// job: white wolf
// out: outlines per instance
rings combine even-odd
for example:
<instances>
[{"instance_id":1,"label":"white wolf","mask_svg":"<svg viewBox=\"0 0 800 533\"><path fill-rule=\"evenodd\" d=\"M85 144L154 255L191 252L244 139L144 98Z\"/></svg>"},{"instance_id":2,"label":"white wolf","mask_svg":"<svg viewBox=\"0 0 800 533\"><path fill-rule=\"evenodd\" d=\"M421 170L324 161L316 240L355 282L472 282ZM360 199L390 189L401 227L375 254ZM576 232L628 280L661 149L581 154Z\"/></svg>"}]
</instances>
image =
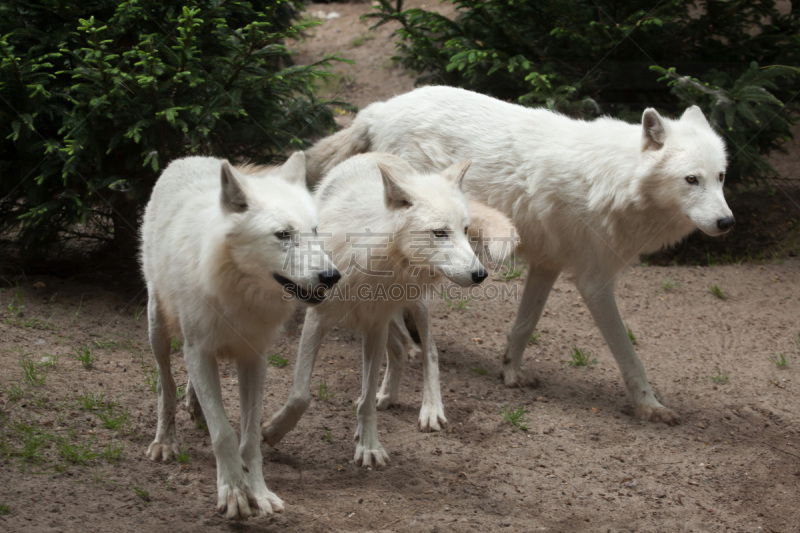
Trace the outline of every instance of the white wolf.
<instances>
[{"instance_id":1,"label":"white wolf","mask_svg":"<svg viewBox=\"0 0 800 533\"><path fill-rule=\"evenodd\" d=\"M178 449L175 427L176 386L170 370L170 336L183 335L185 363L193 390L205 415L217 463L218 511L233 519L265 515L283 510L283 502L266 487L262 471L259 428L261 420L267 348L294 306L286 291L309 303L320 302L340 275L322 249L307 246L318 222L313 200L305 186L305 166L303 152L296 153L283 166L251 176L233 170L227 162L205 157L191 157L172 162L159 178L146 209L142 229L142 264L149 295L148 310L150 343L159 368L158 426L155 439L146 452L153 461L171 459ZM241 417L241 446L225 415L217 366L217 358L229 358L237 363Z\"/></svg>"},{"instance_id":2,"label":"white wolf","mask_svg":"<svg viewBox=\"0 0 800 533\"><path fill-rule=\"evenodd\" d=\"M470 161L454 164L438 174L420 174L400 158L386 154L366 154L354 157L335 167L320 184L315 194L319 209L320 233L326 236L326 246L336 264L346 265L341 282L325 302L307 310L299 348L292 391L286 404L263 428L262 433L268 444L275 445L294 427L310 403L309 385L316 356L327 332L342 319L348 327L359 329L363 336L362 356L363 362L362 390L357 410L358 426L355 434L356 448L354 459L357 465L380 467L386 464L388 456L378 439L376 401L380 368L386 349L390 325L397 326L394 317L406 307L410 310L419 330L423 354L424 385L420 427L435 429L444 417L439 385L438 358L431 334L425 302L425 288L448 279L464 287L484 281L487 274L472 248L466 234L470 221L467 203L460 186Z\"/></svg>"},{"instance_id":3,"label":"white wolf","mask_svg":"<svg viewBox=\"0 0 800 533\"><path fill-rule=\"evenodd\" d=\"M519 232L529 271L515 324L511 330L503 360L503 375L506 385L517 386L528 380L519 368L526 343L539 318L554 281L563 269L573 275L579 290L620 367L638 418L675 424L678 414L658 403L630 341L614 300L613 286L616 274L640 254L652 252L673 244L697 228L710 235L726 233L735 222L724 198L723 187L727 159L723 140L712 129L698 107L689 107L677 121L663 118L651 107L644 111L641 126L609 118L586 121L575 120L547 110L526 108L465 90L440 86L421 88L382 103L372 104L359 113L350 127L323 140L307 151L308 179L312 182L334 165L357 152L380 151L396 154L420 170L435 171L470 156L474 163L464 183L465 194L500 210L511 218Z\"/></svg>"}]
</instances>

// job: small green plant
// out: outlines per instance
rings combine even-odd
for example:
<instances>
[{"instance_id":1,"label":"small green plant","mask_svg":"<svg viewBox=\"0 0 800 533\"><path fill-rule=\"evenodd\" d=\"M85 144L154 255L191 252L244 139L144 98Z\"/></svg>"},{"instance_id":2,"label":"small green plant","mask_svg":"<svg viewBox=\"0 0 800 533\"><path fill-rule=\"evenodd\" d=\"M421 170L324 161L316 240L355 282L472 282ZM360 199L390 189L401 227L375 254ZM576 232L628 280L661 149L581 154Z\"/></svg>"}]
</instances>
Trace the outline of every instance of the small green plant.
<instances>
[{"instance_id":1,"label":"small green plant","mask_svg":"<svg viewBox=\"0 0 800 533\"><path fill-rule=\"evenodd\" d=\"M24 391L17 381L14 383L10 383L7 385L3 385L3 390L8 396L8 401L15 402L24 397Z\"/></svg>"},{"instance_id":2,"label":"small green plant","mask_svg":"<svg viewBox=\"0 0 800 533\"><path fill-rule=\"evenodd\" d=\"M528 422L525 416L528 412L526 408L523 406L513 409L503 406L501 410L501 415L503 420L511 425L513 430L529 431Z\"/></svg>"},{"instance_id":3,"label":"small green plant","mask_svg":"<svg viewBox=\"0 0 800 533\"><path fill-rule=\"evenodd\" d=\"M788 361L784 353L780 353L776 356L771 356L770 359L778 368L784 368L788 365Z\"/></svg>"},{"instance_id":4,"label":"small green plant","mask_svg":"<svg viewBox=\"0 0 800 533\"><path fill-rule=\"evenodd\" d=\"M716 384L721 384L726 383L730 380L727 372L722 372L718 366L716 369L716 375L710 377L711 381Z\"/></svg>"},{"instance_id":5,"label":"small green plant","mask_svg":"<svg viewBox=\"0 0 800 533\"><path fill-rule=\"evenodd\" d=\"M101 457L110 463L116 463L124 458L124 447L121 443L117 443L111 440L106 446L101 454L100 453Z\"/></svg>"},{"instance_id":6,"label":"small green plant","mask_svg":"<svg viewBox=\"0 0 800 533\"><path fill-rule=\"evenodd\" d=\"M196 428L204 431L208 431L208 426L206 422L204 417L200 416L196 417L192 417L193 422Z\"/></svg>"},{"instance_id":7,"label":"small green plant","mask_svg":"<svg viewBox=\"0 0 800 533\"><path fill-rule=\"evenodd\" d=\"M318 397L320 400L327 401L333 398L336 393L330 391L326 382L324 381L318 385Z\"/></svg>"},{"instance_id":8,"label":"small green plant","mask_svg":"<svg viewBox=\"0 0 800 533\"><path fill-rule=\"evenodd\" d=\"M5 504L0 504L0 516L2 516L10 514L10 509L9 505Z\"/></svg>"},{"instance_id":9,"label":"small green plant","mask_svg":"<svg viewBox=\"0 0 800 533\"><path fill-rule=\"evenodd\" d=\"M716 284L712 285L711 285L709 289L712 294L718 298L722 300L728 299L727 298L727 293Z\"/></svg>"},{"instance_id":10,"label":"small green plant","mask_svg":"<svg viewBox=\"0 0 800 533\"><path fill-rule=\"evenodd\" d=\"M124 431L128 424L129 420L129 412L127 408L120 413L116 413L116 404L112 403L107 406L107 408L98 412L98 415L102 421L104 428L119 431Z\"/></svg>"},{"instance_id":11,"label":"small green plant","mask_svg":"<svg viewBox=\"0 0 800 533\"><path fill-rule=\"evenodd\" d=\"M87 345L80 349L72 348L74 353L69 356L78 361L82 364L84 368L89 369L93 367L95 361L94 350L92 346Z\"/></svg>"},{"instance_id":12,"label":"small green plant","mask_svg":"<svg viewBox=\"0 0 800 533\"><path fill-rule=\"evenodd\" d=\"M448 309L455 310L461 310L468 309L468 302L472 299L468 297L461 299L452 300L447 294L444 294L444 301L446 302Z\"/></svg>"},{"instance_id":13,"label":"small green plant","mask_svg":"<svg viewBox=\"0 0 800 533\"><path fill-rule=\"evenodd\" d=\"M540 337L540 333L538 332L533 332L529 338L528 340L528 344L531 345L536 345L539 343Z\"/></svg>"},{"instance_id":14,"label":"small green plant","mask_svg":"<svg viewBox=\"0 0 800 533\"><path fill-rule=\"evenodd\" d=\"M147 310L147 299L145 298L139 302L133 312L134 318L138 323Z\"/></svg>"},{"instance_id":15,"label":"small green plant","mask_svg":"<svg viewBox=\"0 0 800 533\"><path fill-rule=\"evenodd\" d=\"M569 362L570 365L576 367L589 367L598 363L595 357L590 359L591 355L587 352L582 349L578 348L577 346L573 346L570 355L571 359Z\"/></svg>"},{"instance_id":16,"label":"small green plant","mask_svg":"<svg viewBox=\"0 0 800 533\"><path fill-rule=\"evenodd\" d=\"M177 337L172 337L171 342L171 353L176 353L182 348L183 340Z\"/></svg>"},{"instance_id":17,"label":"small green plant","mask_svg":"<svg viewBox=\"0 0 800 533\"><path fill-rule=\"evenodd\" d=\"M80 443L74 442L75 438L74 430L70 430L67 436L54 439L57 449L62 458L69 464L82 465L86 465L90 461L99 455L91 450L91 446L93 439L86 443Z\"/></svg>"},{"instance_id":18,"label":"small green plant","mask_svg":"<svg viewBox=\"0 0 800 533\"><path fill-rule=\"evenodd\" d=\"M25 462L37 464L41 463L43 458L42 452L49 444L52 439L51 435L23 421L17 421L12 427L13 432L21 439L21 447L13 451L13 455L17 456Z\"/></svg>"},{"instance_id":19,"label":"small green plant","mask_svg":"<svg viewBox=\"0 0 800 533\"><path fill-rule=\"evenodd\" d=\"M288 359L287 359L276 353L277 354L269 354L268 359L269 364L275 367L280 368L285 368L288 364Z\"/></svg>"},{"instance_id":20,"label":"small green plant","mask_svg":"<svg viewBox=\"0 0 800 533\"><path fill-rule=\"evenodd\" d=\"M679 285L678 283L669 278L662 278L661 282L661 286L664 291L669 292L675 288Z\"/></svg>"},{"instance_id":21,"label":"small green plant","mask_svg":"<svg viewBox=\"0 0 800 533\"><path fill-rule=\"evenodd\" d=\"M23 355L20 359L20 364L23 370L23 380L30 385L35 386L39 386L43 385L46 379L48 371L47 367L43 368L30 360L30 359L27 355Z\"/></svg>"},{"instance_id":22,"label":"small green plant","mask_svg":"<svg viewBox=\"0 0 800 533\"><path fill-rule=\"evenodd\" d=\"M635 335L630 328L631 327L626 326L628 336L632 344L635 345L637 344L637 339Z\"/></svg>"},{"instance_id":23,"label":"small green plant","mask_svg":"<svg viewBox=\"0 0 800 533\"><path fill-rule=\"evenodd\" d=\"M475 366L470 369L471 372L478 375L486 375L488 374L487 370L479 366Z\"/></svg>"},{"instance_id":24,"label":"small green plant","mask_svg":"<svg viewBox=\"0 0 800 533\"><path fill-rule=\"evenodd\" d=\"M190 456L188 448L181 446L178 451L176 455L176 461L182 464L190 464Z\"/></svg>"},{"instance_id":25,"label":"small green plant","mask_svg":"<svg viewBox=\"0 0 800 533\"><path fill-rule=\"evenodd\" d=\"M104 393L102 392L98 395L90 391L84 391L84 394L77 397L80 409L90 411L100 410L104 405Z\"/></svg>"},{"instance_id":26,"label":"small green plant","mask_svg":"<svg viewBox=\"0 0 800 533\"><path fill-rule=\"evenodd\" d=\"M98 340L96 339L92 341L97 347L101 349L112 348L116 347L118 344L116 341L112 340Z\"/></svg>"},{"instance_id":27,"label":"small green plant","mask_svg":"<svg viewBox=\"0 0 800 533\"><path fill-rule=\"evenodd\" d=\"M23 303L24 297L22 292L16 292L7 305L7 321L10 322L14 319L20 318L24 313L25 306Z\"/></svg>"},{"instance_id":28,"label":"small green plant","mask_svg":"<svg viewBox=\"0 0 800 533\"><path fill-rule=\"evenodd\" d=\"M499 280L508 281L521 278L523 274L523 269L516 267L511 261L506 261L503 266L498 276Z\"/></svg>"},{"instance_id":29,"label":"small green plant","mask_svg":"<svg viewBox=\"0 0 800 533\"><path fill-rule=\"evenodd\" d=\"M177 386L176 391L176 396L178 400L183 399L186 393L187 386L186 384L182 384Z\"/></svg>"},{"instance_id":30,"label":"small green plant","mask_svg":"<svg viewBox=\"0 0 800 533\"><path fill-rule=\"evenodd\" d=\"M134 485L132 487L137 496L147 503L151 501L149 490Z\"/></svg>"},{"instance_id":31,"label":"small green plant","mask_svg":"<svg viewBox=\"0 0 800 533\"><path fill-rule=\"evenodd\" d=\"M333 439L331 431L326 427L323 427L324 433L324 438L328 444L333 444Z\"/></svg>"}]
</instances>

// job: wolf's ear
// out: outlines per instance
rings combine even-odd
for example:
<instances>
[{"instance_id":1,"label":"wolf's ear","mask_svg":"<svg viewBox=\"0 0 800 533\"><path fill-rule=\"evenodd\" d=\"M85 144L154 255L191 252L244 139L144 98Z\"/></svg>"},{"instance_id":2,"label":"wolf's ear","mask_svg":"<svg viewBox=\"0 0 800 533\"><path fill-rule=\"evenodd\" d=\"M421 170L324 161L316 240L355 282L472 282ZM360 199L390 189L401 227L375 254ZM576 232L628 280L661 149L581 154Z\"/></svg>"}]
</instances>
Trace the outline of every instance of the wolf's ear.
<instances>
[{"instance_id":1,"label":"wolf's ear","mask_svg":"<svg viewBox=\"0 0 800 533\"><path fill-rule=\"evenodd\" d=\"M686 109L682 115L681 118L682 121L693 122L702 126L711 127L701 109L698 106L694 105Z\"/></svg>"},{"instance_id":2,"label":"wolf's ear","mask_svg":"<svg viewBox=\"0 0 800 533\"><path fill-rule=\"evenodd\" d=\"M471 164L471 160L468 159L462 162L454 164L443 171L441 175L454 182L454 183L458 189L462 189L463 179Z\"/></svg>"},{"instance_id":3,"label":"wolf's ear","mask_svg":"<svg viewBox=\"0 0 800 533\"><path fill-rule=\"evenodd\" d=\"M233 170L226 159L221 166L221 206L224 213L242 213L248 209L247 199L238 178L234 174Z\"/></svg>"},{"instance_id":4,"label":"wolf's ear","mask_svg":"<svg viewBox=\"0 0 800 533\"><path fill-rule=\"evenodd\" d=\"M655 109L651 108L647 108L644 112L642 118L643 134L642 151L655 150L662 148L665 141L666 135L663 122L661 117Z\"/></svg>"},{"instance_id":5,"label":"wolf's ear","mask_svg":"<svg viewBox=\"0 0 800 533\"><path fill-rule=\"evenodd\" d=\"M306 181L306 160L304 152L300 151L297 151L283 163L280 167L276 169L279 177L291 184L305 187Z\"/></svg>"},{"instance_id":6,"label":"wolf's ear","mask_svg":"<svg viewBox=\"0 0 800 533\"><path fill-rule=\"evenodd\" d=\"M385 201L387 208L394 209L409 207L412 205L408 195L396 181L392 175L389 167L379 162L378 167L381 173L385 195Z\"/></svg>"}]
</instances>

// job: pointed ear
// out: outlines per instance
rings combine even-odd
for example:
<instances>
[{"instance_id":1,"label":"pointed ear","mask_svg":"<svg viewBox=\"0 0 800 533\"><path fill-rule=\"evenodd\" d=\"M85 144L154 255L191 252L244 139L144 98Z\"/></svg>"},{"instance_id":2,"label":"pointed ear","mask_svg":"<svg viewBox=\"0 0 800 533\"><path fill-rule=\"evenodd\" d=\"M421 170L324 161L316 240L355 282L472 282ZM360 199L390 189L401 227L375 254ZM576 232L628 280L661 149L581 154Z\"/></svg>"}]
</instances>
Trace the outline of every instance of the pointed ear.
<instances>
[{"instance_id":1,"label":"pointed ear","mask_svg":"<svg viewBox=\"0 0 800 533\"><path fill-rule=\"evenodd\" d=\"M681 117L681 121L693 122L699 125L710 127L710 126L706 118L701 109L698 106L694 105L686 109Z\"/></svg>"},{"instance_id":2,"label":"pointed ear","mask_svg":"<svg viewBox=\"0 0 800 533\"><path fill-rule=\"evenodd\" d=\"M304 152L300 151L297 151L282 164L277 170L280 177L291 184L296 185L305 186L306 182L306 160Z\"/></svg>"},{"instance_id":3,"label":"pointed ear","mask_svg":"<svg viewBox=\"0 0 800 533\"><path fill-rule=\"evenodd\" d=\"M409 207L412 205L409 197L405 191L399 186L392 175L389 167L379 162L378 167L381 173L385 195L385 201L387 208L394 209Z\"/></svg>"},{"instance_id":4,"label":"pointed ear","mask_svg":"<svg viewBox=\"0 0 800 533\"><path fill-rule=\"evenodd\" d=\"M647 108L644 112L642 118L643 134L642 151L651 150L657 150L663 147L665 141L666 135L663 122L661 117L655 109L651 108Z\"/></svg>"},{"instance_id":5,"label":"pointed ear","mask_svg":"<svg viewBox=\"0 0 800 533\"><path fill-rule=\"evenodd\" d=\"M454 182L454 183L458 189L462 189L463 178L471 164L471 160L467 160L462 162L454 164L443 171L442 176Z\"/></svg>"},{"instance_id":6,"label":"pointed ear","mask_svg":"<svg viewBox=\"0 0 800 533\"><path fill-rule=\"evenodd\" d=\"M246 196L239 181L227 160L224 160L221 166L221 206L224 213L242 213L248 209L248 205Z\"/></svg>"}]
</instances>

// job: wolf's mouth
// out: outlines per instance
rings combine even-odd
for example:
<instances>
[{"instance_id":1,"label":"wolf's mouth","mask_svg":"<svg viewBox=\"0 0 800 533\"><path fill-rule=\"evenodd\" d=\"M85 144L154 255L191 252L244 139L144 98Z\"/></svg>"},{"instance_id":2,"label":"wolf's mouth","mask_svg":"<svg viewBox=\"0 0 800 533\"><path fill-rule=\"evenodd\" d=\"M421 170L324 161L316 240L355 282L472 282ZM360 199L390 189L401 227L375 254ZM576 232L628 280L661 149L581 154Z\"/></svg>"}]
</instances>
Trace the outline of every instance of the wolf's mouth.
<instances>
[{"instance_id":1,"label":"wolf's mouth","mask_svg":"<svg viewBox=\"0 0 800 533\"><path fill-rule=\"evenodd\" d=\"M291 280L274 272L273 276L285 289L296 297L301 301L311 304L318 304L325 300L326 296L324 287L309 291L304 290Z\"/></svg>"}]
</instances>

